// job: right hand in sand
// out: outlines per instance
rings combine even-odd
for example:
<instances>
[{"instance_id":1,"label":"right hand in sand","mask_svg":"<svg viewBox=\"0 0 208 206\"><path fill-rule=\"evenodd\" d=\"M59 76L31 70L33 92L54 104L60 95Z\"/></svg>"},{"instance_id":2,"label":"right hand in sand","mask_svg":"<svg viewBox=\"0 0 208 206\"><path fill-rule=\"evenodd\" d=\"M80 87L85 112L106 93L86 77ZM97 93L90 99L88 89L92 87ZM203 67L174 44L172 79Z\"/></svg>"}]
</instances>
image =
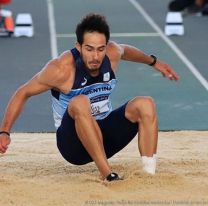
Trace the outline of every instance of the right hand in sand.
<instances>
[{"instance_id":1,"label":"right hand in sand","mask_svg":"<svg viewBox=\"0 0 208 206\"><path fill-rule=\"evenodd\" d=\"M11 141L10 137L6 134L0 134L0 153L2 154L6 152L8 148L8 144L9 145Z\"/></svg>"}]
</instances>

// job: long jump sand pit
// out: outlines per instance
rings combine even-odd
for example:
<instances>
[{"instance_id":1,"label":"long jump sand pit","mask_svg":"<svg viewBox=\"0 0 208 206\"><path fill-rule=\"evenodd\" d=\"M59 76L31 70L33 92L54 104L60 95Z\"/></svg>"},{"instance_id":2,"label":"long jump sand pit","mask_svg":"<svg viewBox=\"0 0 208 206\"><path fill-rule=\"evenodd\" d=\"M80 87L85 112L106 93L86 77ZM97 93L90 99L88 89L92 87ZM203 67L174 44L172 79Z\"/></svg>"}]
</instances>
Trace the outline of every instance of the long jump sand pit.
<instances>
[{"instance_id":1,"label":"long jump sand pit","mask_svg":"<svg viewBox=\"0 0 208 206\"><path fill-rule=\"evenodd\" d=\"M66 162L59 153L56 144L55 134L24 133L12 134L12 142L7 153L0 156L0 206L7 206L13 205L22 206L60 206L65 205L69 206L102 205L204 205L208 205L208 132L204 131L199 132L193 131L182 131L178 132L160 132L159 134L157 174L153 176L146 174L142 171L140 157L137 149L137 137L122 151L109 160L114 171L124 176L124 181L108 183L102 181L95 165L91 163L84 166L75 166Z\"/></svg>"}]
</instances>

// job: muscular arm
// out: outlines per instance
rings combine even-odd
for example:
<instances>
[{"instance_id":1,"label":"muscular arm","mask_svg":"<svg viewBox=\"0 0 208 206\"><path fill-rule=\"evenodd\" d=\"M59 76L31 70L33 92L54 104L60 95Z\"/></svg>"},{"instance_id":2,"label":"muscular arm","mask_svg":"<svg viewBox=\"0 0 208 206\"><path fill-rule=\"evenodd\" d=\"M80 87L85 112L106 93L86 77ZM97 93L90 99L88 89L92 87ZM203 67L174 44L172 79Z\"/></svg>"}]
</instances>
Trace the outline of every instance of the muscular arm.
<instances>
[{"instance_id":1,"label":"muscular arm","mask_svg":"<svg viewBox=\"0 0 208 206\"><path fill-rule=\"evenodd\" d=\"M39 77L42 74L38 73L40 74L35 75L32 79L25 84L20 87L19 87L10 100L6 109L3 120L1 126L0 131L5 131L10 132L12 126L20 114L25 104L29 97L39 94L51 88L49 86L45 84L40 82Z\"/></svg>"},{"instance_id":2,"label":"muscular arm","mask_svg":"<svg viewBox=\"0 0 208 206\"><path fill-rule=\"evenodd\" d=\"M152 57L144 53L144 52L133 46L125 44L117 44L114 42L110 42L109 47L111 51L109 51L109 56L111 56L110 60L111 58L112 65L117 66L118 63L120 59L122 60L129 61L146 64L151 64L154 60ZM153 68L162 73L163 76L168 78L171 80L177 80L180 78L179 77L172 67L166 63L159 60L158 59L156 63L153 67Z\"/></svg>"},{"instance_id":3,"label":"muscular arm","mask_svg":"<svg viewBox=\"0 0 208 206\"><path fill-rule=\"evenodd\" d=\"M122 60L130 61L135 62L147 64L151 64L153 62L153 58L146 54L144 52L137 48L136 47L124 44L120 44L121 48L122 46L123 52L123 53L121 57Z\"/></svg>"},{"instance_id":4,"label":"muscular arm","mask_svg":"<svg viewBox=\"0 0 208 206\"><path fill-rule=\"evenodd\" d=\"M19 87L10 100L8 104L0 127L0 131L5 131L9 133L16 119L18 118L22 111L27 100L32 96L34 96L44 92L52 88L57 88L61 87L61 82L65 82L65 73L63 72L62 65L60 62L64 62L64 57L62 60L58 59L50 61L43 69L30 80L26 83L23 85ZM0 153L5 153L10 142L10 139L8 135L4 133L0 134Z\"/></svg>"},{"instance_id":5,"label":"muscular arm","mask_svg":"<svg viewBox=\"0 0 208 206\"><path fill-rule=\"evenodd\" d=\"M49 89L50 87L40 82L39 79L40 74L37 74L28 82L20 87L19 87L10 100L8 104L1 124L0 131L3 131L10 132L11 128L15 121L18 117L23 109L24 106L29 97L36 95L45 91ZM10 138L7 134L3 133L1 134L0 135L0 153L5 153L10 143Z\"/></svg>"}]
</instances>

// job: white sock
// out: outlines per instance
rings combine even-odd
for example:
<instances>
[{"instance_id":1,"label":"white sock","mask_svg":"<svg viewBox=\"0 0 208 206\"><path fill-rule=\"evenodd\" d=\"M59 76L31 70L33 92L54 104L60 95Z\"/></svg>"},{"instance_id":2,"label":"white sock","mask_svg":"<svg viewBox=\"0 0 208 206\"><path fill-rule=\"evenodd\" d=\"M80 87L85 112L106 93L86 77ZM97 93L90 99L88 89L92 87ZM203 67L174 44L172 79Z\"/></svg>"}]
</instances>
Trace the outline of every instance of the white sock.
<instances>
[{"instance_id":1,"label":"white sock","mask_svg":"<svg viewBox=\"0 0 208 206\"><path fill-rule=\"evenodd\" d=\"M152 157L142 156L141 159L142 157L143 170L148 173L153 175L155 174L156 166L156 155L155 153Z\"/></svg>"}]
</instances>

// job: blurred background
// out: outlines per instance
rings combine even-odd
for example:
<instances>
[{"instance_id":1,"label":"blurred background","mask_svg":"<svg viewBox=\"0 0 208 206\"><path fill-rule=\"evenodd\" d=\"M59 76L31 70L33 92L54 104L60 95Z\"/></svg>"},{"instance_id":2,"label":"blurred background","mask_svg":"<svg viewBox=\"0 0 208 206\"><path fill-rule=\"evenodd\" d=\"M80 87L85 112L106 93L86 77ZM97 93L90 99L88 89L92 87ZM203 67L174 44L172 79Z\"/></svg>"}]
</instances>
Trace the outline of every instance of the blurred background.
<instances>
[{"instance_id":1,"label":"blurred background","mask_svg":"<svg viewBox=\"0 0 208 206\"><path fill-rule=\"evenodd\" d=\"M137 95L145 95L152 96L156 101L159 119L159 129L164 131L175 130L208 130L208 82L207 54L208 42L208 16L202 13L202 7L196 8L192 5L182 9L176 9L170 8L170 0L117 0L113 1L109 0L102 1L98 0L87 0L83 1L79 0L13 0L8 4L1 7L7 10L12 11L14 22L18 13L30 13L33 20L34 32L34 36L30 38L26 37L0 37L0 121L3 117L4 111L8 102L12 95L18 87L30 79L35 74L41 70L48 61L64 51L73 48L76 41L74 33L78 21L85 15L90 12L100 13L106 16L111 28L111 39L121 43L125 43L133 45L139 48L149 54L153 54L171 65L181 77L180 82L171 82L165 79L150 67L146 65L127 62L122 61L117 72L118 84L112 96L113 106L115 108ZM46 92L29 100L22 114L13 127L13 132L55 132L51 106L51 101L50 92ZM171 11L181 12L183 19L184 35L165 36L164 32L164 28L166 24L166 14Z\"/></svg>"}]
</instances>

